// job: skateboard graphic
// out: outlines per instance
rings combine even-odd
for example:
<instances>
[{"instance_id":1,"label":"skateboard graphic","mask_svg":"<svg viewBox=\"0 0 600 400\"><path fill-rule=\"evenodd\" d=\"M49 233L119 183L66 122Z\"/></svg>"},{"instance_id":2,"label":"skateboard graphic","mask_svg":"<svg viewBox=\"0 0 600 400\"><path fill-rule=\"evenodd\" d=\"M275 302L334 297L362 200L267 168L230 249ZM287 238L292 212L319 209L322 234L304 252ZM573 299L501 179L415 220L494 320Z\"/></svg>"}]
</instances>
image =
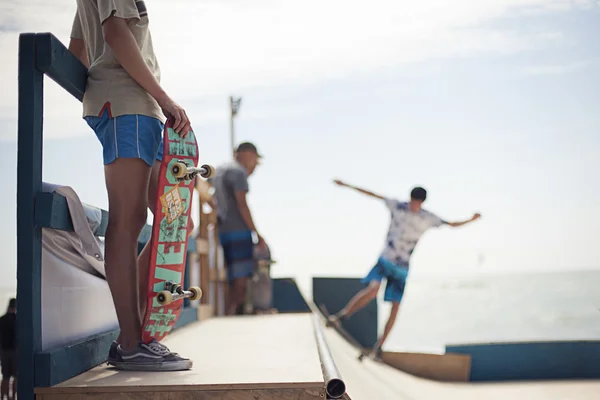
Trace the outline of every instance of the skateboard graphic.
<instances>
[{"instance_id":1,"label":"skateboard graphic","mask_svg":"<svg viewBox=\"0 0 600 400\"><path fill-rule=\"evenodd\" d=\"M247 281L247 294L244 308L245 314L264 313L268 313L273 312L272 307L272 280L270 276L270 269L271 265L277 262L272 260L270 250L268 246L264 248L254 245L254 251L255 269L252 277Z\"/></svg>"},{"instance_id":2,"label":"skateboard graphic","mask_svg":"<svg viewBox=\"0 0 600 400\"><path fill-rule=\"evenodd\" d=\"M192 128L183 139L173 129L173 120L169 118L165 124L163 135L163 155L158 178L157 193L150 245L151 250L147 298L147 309L142 322L142 340L147 343L154 339L159 341L165 338L175 324L183 307L183 298L197 300L203 295L199 287L192 287L187 290L183 289L188 239L190 232L190 219L196 174L208 179L215 173L214 167L207 165L196 167L199 158L197 141Z\"/></svg>"}]
</instances>

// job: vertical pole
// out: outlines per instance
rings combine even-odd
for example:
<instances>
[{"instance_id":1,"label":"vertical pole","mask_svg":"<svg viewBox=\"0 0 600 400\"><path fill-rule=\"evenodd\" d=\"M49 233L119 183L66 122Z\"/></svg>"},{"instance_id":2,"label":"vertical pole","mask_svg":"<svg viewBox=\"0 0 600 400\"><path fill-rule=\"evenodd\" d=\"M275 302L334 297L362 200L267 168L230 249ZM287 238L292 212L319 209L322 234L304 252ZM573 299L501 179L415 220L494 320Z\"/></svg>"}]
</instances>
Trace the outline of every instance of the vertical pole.
<instances>
[{"instance_id":1,"label":"vertical pole","mask_svg":"<svg viewBox=\"0 0 600 400\"><path fill-rule=\"evenodd\" d=\"M188 236L188 245L186 248L186 259L184 271L183 289L186 290L191 286L190 281L190 271L193 264L193 260L192 255L194 253L189 252L189 241L194 240ZM183 304L183 308L189 308L191 303L190 298L184 298Z\"/></svg>"},{"instance_id":2,"label":"vertical pole","mask_svg":"<svg viewBox=\"0 0 600 400\"><path fill-rule=\"evenodd\" d=\"M232 158L235 159L235 142L234 123L234 113L235 115L234 106L234 101L233 96L229 96L230 104L230 137L232 154Z\"/></svg>"},{"instance_id":3,"label":"vertical pole","mask_svg":"<svg viewBox=\"0 0 600 400\"><path fill-rule=\"evenodd\" d=\"M208 215L202 212L199 227L199 238L203 243L203 250L199 254L200 275L201 283L201 289L204 294L201 300L201 304L210 304L209 287L209 283L210 278L209 271L209 260L208 253L204 251L204 243L208 243ZM204 203L202 200L201 204L201 208L203 208Z\"/></svg>"},{"instance_id":4,"label":"vertical pole","mask_svg":"<svg viewBox=\"0 0 600 400\"><path fill-rule=\"evenodd\" d=\"M18 316L17 321L18 343L18 400L33 400L35 383L35 354L41 352L41 228L36 226L34 218L36 192L41 192L43 129L43 73L36 69L36 51L35 34L20 34L19 40L18 83L18 154L17 177L17 300Z\"/></svg>"}]
</instances>

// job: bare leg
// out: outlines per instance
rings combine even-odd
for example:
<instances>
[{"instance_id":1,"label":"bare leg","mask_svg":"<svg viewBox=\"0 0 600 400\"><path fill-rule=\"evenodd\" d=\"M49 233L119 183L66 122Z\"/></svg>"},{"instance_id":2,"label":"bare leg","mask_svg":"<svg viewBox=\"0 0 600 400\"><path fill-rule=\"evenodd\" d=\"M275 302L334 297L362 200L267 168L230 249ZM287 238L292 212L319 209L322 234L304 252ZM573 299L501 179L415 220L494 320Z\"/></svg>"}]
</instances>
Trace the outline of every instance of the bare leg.
<instances>
[{"instance_id":1,"label":"bare leg","mask_svg":"<svg viewBox=\"0 0 600 400\"><path fill-rule=\"evenodd\" d=\"M228 304L227 315L235 315L237 308L245 301L246 292L247 278L237 278L232 281L229 286L229 300Z\"/></svg>"},{"instance_id":2,"label":"bare leg","mask_svg":"<svg viewBox=\"0 0 600 400\"><path fill-rule=\"evenodd\" d=\"M142 319L144 318L147 306L147 299L148 277L150 265L150 239L144 247L138 258L139 303L140 314ZM159 161L155 161L151 173L148 188L148 205L152 213L155 214L155 206L157 194L158 178L161 162Z\"/></svg>"},{"instance_id":3,"label":"bare leg","mask_svg":"<svg viewBox=\"0 0 600 400\"><path fill-rule=\"evenodd\" d=\"M142 228L146 222L148 202L147 197L148 185L151 169L143 160L135 158L119 158L105 166L105 177L109 201L109 220L106 234L105 251L106 276L112 295L121 332L120 337L122 347L127 350L133 348L141 338L141 319L139 307L137 269L137 241Z\"/></svg>"},{"instance_id":4,"label":"bare leg","mask_svg":"<svg viewBox=\"0 0 600 400\"><path fill-rule=\"evenodd\" d=\"M139 310L141 320L143 320L146 311L147 299L146 295L148 282L148 274L150 259L150 247L149 249L150 240L145 245L142 251L137 258L138 280ZM148 206L154 215L154 211L158 179L158 175L160 167L160 161L155 161L151 171L148 187ZM122 338L120 333L116 341L121 344Z\"/></svg>"},{"instance_id":5,"label":"bare leg","mask_svg":"<svg viewBox=\"0 0 600 400\"><path fill-rule=\"evenodd\" d=\"M376 281L371 281L368 286L357 293L347 304L344 308L334 315L338 318L347 318L364 307L376 298L378 291L380 287L380 282Z\"/></svg>"},{"instance_id":6,"label":"bare leg","mask_svg":"<svg viewBox=\"0 0 600 400\"><path fill-rule=\"evenodd\" d=\"M7 379L3 378L1 382L0 399L3 400L4 400L5 396L8 400L9 396L9 379L11 378Z\"/></svg>"},{"instance_id":7,"label":"bare leg","mask_svg":"<svg viewBox=\"0 0 600 400\"><path fill-rule=\"evenodd\" d=\"M393 302L388 320L386 323L383 334L378 340L374 346L373 350L376 351L380 349L387 338L393 327L399 310L400 303L396 302Z\"/></svg>"},{"instance_id":8,"label":"bare leg","mask_svg":"<svg viewBox=\"0 0 600 400\"><path fill-rule=\"evenodd\" d=\"M14 378L13 376L12 389L12 395L11 400L15 400L17 397L17 388L18 384L17 383L17 376L15 376Z\"/></svg>"}]
</instances>

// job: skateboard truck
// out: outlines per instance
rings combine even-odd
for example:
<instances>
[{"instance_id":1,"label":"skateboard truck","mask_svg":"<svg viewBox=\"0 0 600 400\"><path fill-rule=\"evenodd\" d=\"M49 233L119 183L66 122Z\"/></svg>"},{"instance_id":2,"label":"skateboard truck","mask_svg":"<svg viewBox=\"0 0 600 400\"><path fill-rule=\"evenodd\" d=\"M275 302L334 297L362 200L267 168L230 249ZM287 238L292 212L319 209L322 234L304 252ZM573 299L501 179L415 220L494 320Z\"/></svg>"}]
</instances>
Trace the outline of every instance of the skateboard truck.
<instances>
[{"instance_id":1,"label":"skateboard truck","mask_svg":"<svg viewBox=\"0 0 600 400\"><path fill-rule=\"evenodd\" d=\"M160 305L167 305L179 299L188 298L192 301L200 299L202 296L202 292L200 288L195 286L191 287L188 291L183 290L181 286L171 281L165 281L165 290L163 290L157 294L157 300Z\"/></svg>"},{"instance_id":2,"label":"skateboard truck","mask_svg":"<svg viewBox=\"0 0 600 400\"><path fill-rule=\"evenodd\" d=\"M205 164L199 167L195 167L189 166L183 160L179 159L171 167L171 172L175 178L179 181L188 180L192 180L198 174L204 178L208 179L214 176L215 172L215 168L210 165Z\"/></svg>"}]
</instances>

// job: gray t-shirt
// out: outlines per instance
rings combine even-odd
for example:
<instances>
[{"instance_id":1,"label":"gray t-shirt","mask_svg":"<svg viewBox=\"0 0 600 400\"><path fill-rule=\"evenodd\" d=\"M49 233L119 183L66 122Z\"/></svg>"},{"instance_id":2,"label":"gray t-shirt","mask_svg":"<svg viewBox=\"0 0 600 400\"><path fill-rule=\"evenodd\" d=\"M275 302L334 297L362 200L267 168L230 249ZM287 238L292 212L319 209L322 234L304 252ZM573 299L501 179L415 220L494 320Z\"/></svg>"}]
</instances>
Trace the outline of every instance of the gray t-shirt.
<instances>
[{"instance_id":1,"label":"gray t-shirt","mask_svg":"<svg viewBox=\"0 0 600 400\"><path fill-rule=\"evenodd\" d=\"M247 172L244 167L234 160L217 168L215 176L210 180L215 188L215 192L214 197L216 200L217 213L219 221L218 230L222 233L227 232L249 230L239 211L235 195L237 191L248 192L249 190Z\"/></svg>"}]
</instances>

